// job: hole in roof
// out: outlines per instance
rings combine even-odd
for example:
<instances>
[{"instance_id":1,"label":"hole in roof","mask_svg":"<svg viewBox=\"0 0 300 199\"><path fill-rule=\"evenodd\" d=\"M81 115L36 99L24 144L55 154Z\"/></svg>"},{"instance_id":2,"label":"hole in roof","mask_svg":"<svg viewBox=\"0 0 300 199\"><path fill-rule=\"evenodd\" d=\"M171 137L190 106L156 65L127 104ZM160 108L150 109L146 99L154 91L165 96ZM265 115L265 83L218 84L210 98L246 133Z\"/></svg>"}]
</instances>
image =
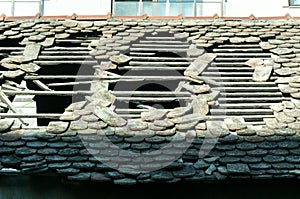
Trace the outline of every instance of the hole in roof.
<instances>
[{"instance_id":1,"label":"hole in roof","mask_svg":"<svg viewBox=\"0 0 300 199\"><path fill-rule=\"evenodd\" d=\"M118 65L118 69L109 71L124 77L129 76L137 79L141 78L141 81L120 81L109 84L109 90L110 90L116 93L117 99L114 104L116 107L116 113L125 118L139 118L141 112L150 107L154 107L158 109L173 109L182 106L187 106L191 99L187 100L187 96L184 97L174 94L176 89L184 76L183 73L185 69L189 66L190 61L186 54L189 44L186 39L175 39L174 34L163 32L159 32L156 34L148 33L136 40L130 44L130 49L127 53L123 53L133 58L130 62L124 65ZM172 80L168 80L168 78L173 78Z\"/></svg>"},{"instance_id":2,"label":"hole in roof","mask_svg":"<svg viewBox=\"0 0 300 199\"><path fill-rule=\"evenodd\" d=\"M96 63L89 54L89 49L87 48L92 39L99 39L99 33L95 32L89 33L81 33L73 34L67 39L56 39L54 47L44 48L35 62L42 68L37 73L39 77L43 76L47 78L38 79L49 88L54 91L68 92L77 91L90 91L90 83L78 85L74 84L80 68L84 68L84 70L81 69L80 76L85 76L94 75L95 71L93 67ZM86 100L84 95L77 95L71 94L66 96L62 94L48 95L44 95L35 95L33 99L36 103L36 112L39 114L62 114L69 105L73 102ZM50 121L58 120L59 119L41 118L37 118L37 126L47 126ZM37 91L41 91L43 90L31 80L26 81L28 89Z\"/></svg>"},{"instance_id":3,"label":"hole in roof","mask_svg":"<svg viewBox=\"0 0 300 199\"><path fill-rule=\"evenodd\" d=\"M217 116L219 114L224 114L222 113L218 113L218 107L226 107L226 116L243 116L248 124L258 125L264 124L263 118L275 117L273 111L270 107L271 104L282 102L285 96L281 93L275 82L277 78L277 74L273 71L268 81L264 82L256 82L251 79L254 72L254 69L244 64L247 61L252 58L267 59L271 59L271 52L261 49L258 43L247 43L233 44L227 41L227 43L215 45L207 50L208 52L217 54L217 56L213 63L203 72L203 75L213 78L218 77L220 82L221 80L224 85L224 89L221 91L219 101L219 106L211 109L211 113Z\"/></svg>"}]
</instances>

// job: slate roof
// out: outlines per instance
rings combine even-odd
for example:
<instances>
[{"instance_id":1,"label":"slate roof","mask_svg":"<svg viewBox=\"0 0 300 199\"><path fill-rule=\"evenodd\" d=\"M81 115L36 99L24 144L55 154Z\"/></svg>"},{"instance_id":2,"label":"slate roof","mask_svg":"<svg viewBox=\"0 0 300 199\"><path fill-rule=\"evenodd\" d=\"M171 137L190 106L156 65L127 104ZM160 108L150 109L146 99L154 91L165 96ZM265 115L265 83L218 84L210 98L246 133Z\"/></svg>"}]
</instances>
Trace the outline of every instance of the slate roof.
<instances>
[{"instance_id":1,"label":"slate roof","mask_svg":"<svg viewBox=\"0 0 300 199\"><path fill-rule=\"evenodd\" d=\"M1 77L1 105L0 134L1 173L17 173L26 175L53 174L77 181L87 180L125 184L188 181L221 181L241 179L252 180L299 179L300 167L300 122L299 87L300 22L294 19L284 20L224 20L220 19L162 20L135 19L71 20L58 20L37 19L21 21L0 21ZM13 95L26 95L45 96L43 106L50 106L50 112L26 116L43 119L48 118L47 127L28 128L22 118L27 117L17 112L11 103ZM178 86L169 90L130 92L134 84L140 81L156 82L163 85L169 81ZM172 106L165 109L154 109L146 105L162 103ZM62 113L53 113L56 103L66 104ZM54 101L53 96L69 96L70 102L66 100ZM23 80L33 87L29 90L24 88L20 84ZM63 67L76 67L78 73ZM174 68L178 72L174 75L168 75ZM75 87L83 84L91 87ZM6 113L9 109L14 113ZM118 85L122 85L118 91Z\"/></svg>"}]
</instances>

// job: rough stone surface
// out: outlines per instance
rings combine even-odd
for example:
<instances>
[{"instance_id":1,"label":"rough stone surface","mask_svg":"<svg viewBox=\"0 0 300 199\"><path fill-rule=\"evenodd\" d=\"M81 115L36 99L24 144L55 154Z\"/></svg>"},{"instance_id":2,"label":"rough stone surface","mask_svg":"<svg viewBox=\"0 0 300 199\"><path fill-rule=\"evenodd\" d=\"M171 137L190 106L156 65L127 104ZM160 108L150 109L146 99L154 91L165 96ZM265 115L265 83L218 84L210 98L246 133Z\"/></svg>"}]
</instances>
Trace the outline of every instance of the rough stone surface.
<instances>
[{"instance_id":1,"label":"rough stone surface","mask_svg":"<svg viewBox=\"0 0 300 199\"><path fill-rule=\"evenodd\" d=\"M197 58L194 62L192 62L184 72L185 77L186 76L190 76L192 77L197 76L202 73L205 69L216 57L216 55L214 54L209 53L205 53Z\"/></svg>"},{"instance_id":2,"label":"rough stone surface","mask_svg":"<svg viewBox=\"0 0 300 199\"><path fill-rule=\"evenodd\" d=\"M104 107L95 107L94 114L96 115L102 120L110 125L110 126L117 127L123 126L127 124L127 121L124 119L120 117L114 112L108 108Z\"/></svg>"},{"instance_id":3,"label":"rough stone surface","mask_svg":"<svg viewBox=\"0 0 300 199\"><path fill-rule=\"evenodd\" d=\"M145 121L150 121L159 120L166 116L166 115L168 111L161 109L149 109L149 111L143 112L141 114L141 119Z\"/></svg>"},{"instance_id":4,"label":"rough stone surface","mask_svg":"<svg viewBox=\"0 0 300 199\"><path fill-rule=\"evenodd\" d=\"M50 133L59 134L64 132L68 129L69 123L67 122L63 122L53 121L52 123L51 121L47 127L46 131Z\"/></svg>"},{"instance_id":5,"label":"rough stone surface","mask_svg":"<svg viewBox=\"0 0 300 199\"><path fill-rule=\"evenodd\" d=\"M125 55L121 54L122 55L115 55L111 57L110 56L110 61L112 61L114 63L119 65L122 64L128 63L132 58L129 57Z\"/></svg>"},{"instance_id":6,"label":"rough stone surface","mask_svg":"<svg viewBox=\"0 0 300 199\"><path fill-rule=\"evenodd\" d=\"M41 45L39 44L34 43L32 44L27 44L24 50L23 54L26 60L35 60L37 59L41 49Z\"/></svg>"},{"instance_id":7,"label":"rough stone surface","mask_svg":"<svg viewBox=\"0 0 300 199\"><path fill-rule=\"evenodd\" d=\"M243 118L241 117L233 117L231 118L226 118L224 121L227 126L229 130L239 130L244 129L246 128L246 124Z\"/></svg>"},{"instance_id":8,"label":"rough stone surface","mask_svg":"<svg viewBox=\"0 0 300 199\"><path fill-rule=\"evenodd\" d=\"M230 175L242 175L249 174L250 172L250 170L247 164L244 164L239 163L235 164L227 164L227 170Z\"/></svg>"},{"instance_id":9,"label":"rough stone surface","mask_svg":"<svg viewBox=\"0 0 300 199\"><path fill-rule=\"evenodd\" d=\"M198 47L194 44L191 44L188 50L187 51L187 55L190 57L197 57L203 54L205 51L206 50L202 49L196 48Z\"/></svg>"},{"instance_id":10,"label":"rough stone surface","mask_svg":"<svg viewBox=\"0 0 300 199\"><path fill-rule=\"evenodd\" d=\"M253 76L253 81L262 82L266 81L270 78L272 71L272 66L256 66L255 69Z\"/></svg>"}]
</instances>

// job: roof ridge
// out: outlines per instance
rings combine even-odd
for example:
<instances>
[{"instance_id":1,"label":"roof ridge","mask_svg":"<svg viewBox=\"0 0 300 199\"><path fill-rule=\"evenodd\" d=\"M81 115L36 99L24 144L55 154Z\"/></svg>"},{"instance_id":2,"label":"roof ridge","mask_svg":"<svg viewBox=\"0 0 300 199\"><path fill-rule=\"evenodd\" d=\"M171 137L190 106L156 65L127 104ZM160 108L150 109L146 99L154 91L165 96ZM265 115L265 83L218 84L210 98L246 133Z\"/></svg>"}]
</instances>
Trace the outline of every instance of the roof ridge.
<instances>
[{"instance_id":1,"label":"roof ridge","mask_svg":"<svg viewBox=\"0 0 300 199\"><path fill-rule=\"evenodd\" d=\"M75 12L71 15L56 15L42 16L40 12L33 16L7 16L3 13L0 17L0 21L7 21L30 20L40 19L45 20L99 20L116 19L123 20L147 20L145 19L152 20L209 20L222 19L226 21L232 20L236 21L249 20L291 20L289 19L296 20L300 20L300 16L292 16L288 13L283 16L275 16L257 17L253 14L251 14L247 17L221 17L216 13L211 16L189 16L185 17L181 14L174 16L148 16L146 13L140 16L113 16L110 12L105 15L77 15Z\"/></svg>"}]
</instances>

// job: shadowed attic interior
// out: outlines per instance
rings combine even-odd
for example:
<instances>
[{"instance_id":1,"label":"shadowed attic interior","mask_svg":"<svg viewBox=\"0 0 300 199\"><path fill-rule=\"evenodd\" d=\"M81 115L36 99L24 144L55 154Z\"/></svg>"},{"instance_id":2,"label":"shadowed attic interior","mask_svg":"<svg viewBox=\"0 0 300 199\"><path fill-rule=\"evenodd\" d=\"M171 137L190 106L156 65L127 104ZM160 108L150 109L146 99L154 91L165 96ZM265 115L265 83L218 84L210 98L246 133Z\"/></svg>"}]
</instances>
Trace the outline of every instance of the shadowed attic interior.
<instances>
[{"instance_id":1,"label":"shadowed attic interior","mask_svg":"<svg viewBox=\"0 0 300 199\"><path fill-rule=\"evenodd\" d=\"M121 21L115 20L88 22L72 21L45 21L20 23L16 22L2 24L4 40L16 37L22 38L21 44L16 43L19 50L14 50L1 60L3 80L24 80L31 83L33 90L28 91L7 82L1 85L3 107L7 110L15 95L36 95L35 99L41 98L41 108L49 108L49 97L61 96L56 114L50 105L49 113L44 109L39 113L33 115L27 114L18 116L39 118L39 123L47 128L15 128L10 120L5 119L19 114L1 114L0 157L2 173L14 173L26 175L52 174L61 176L71 181L86 181L109 182L125 185L143 183L214 180L254 180L299 179L299 102L298 97L299 37L300 27L297 21L222 21L218 20L206 21ZM149 153L169 146L170 142L174 148L162 152L158 157L143 159L128 157L129 151L139 154ZM172 160L177 157L173 163L157 171L145 172L132 172L132 169L145 170L159 166L167 161ZM190 136L195 138L186 151L184 143ZM198 157L204 146L210 152L203 158ZM120 148L121 152L107 144L105 137ZM114 160L112 167L103 163ZM122 167L127 168L127 172L117 170ZM97 161L99 156L106 161ZM213 148L209 148L208 144L215 144ZM182 151L181 157L175 156ZM11 97L8 102L5 96ZM153 110L149 105L158 108ZM166 110L160 110L163 106Z\"/></svg>"}]
</instances>

